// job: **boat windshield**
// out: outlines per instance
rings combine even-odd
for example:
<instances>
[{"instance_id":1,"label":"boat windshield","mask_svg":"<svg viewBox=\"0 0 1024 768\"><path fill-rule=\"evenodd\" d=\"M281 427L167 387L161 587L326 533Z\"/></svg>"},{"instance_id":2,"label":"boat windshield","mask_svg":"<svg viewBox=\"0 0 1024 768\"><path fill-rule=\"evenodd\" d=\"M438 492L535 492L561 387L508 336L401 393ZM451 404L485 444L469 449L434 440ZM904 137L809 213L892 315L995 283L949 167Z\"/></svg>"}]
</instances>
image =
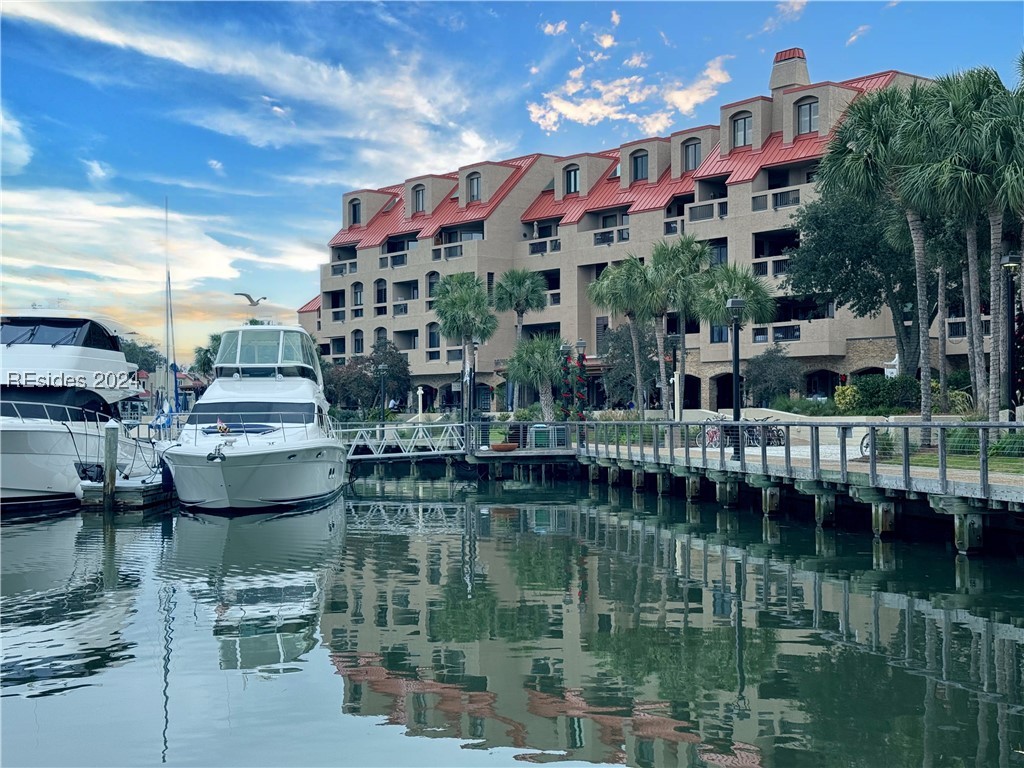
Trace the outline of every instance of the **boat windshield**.
<instances>
[{"instance_id":1,"label":"boat windshield","mask_svg":"<svg viewBox=\"0 0 1024 768\"><path fill-rule=\"evenodd\" d=\"M308 334L300 330L254 327L250 329L228 331L223 334L215 365L217 376L268 377L279 375L289 377L296 376L318 381L319 367L318 355Z\"/></svg>"},{"instance_id":2,"label":"boat windshield","mask_svg":"<svg viewBox=\"0 0 1024 768\"><path fill-rule=\"evenodd\" d=\"M198 402L191 411L187 423L191 425L206 425L221 422L227 425L250 424L306 424L314 422L314 403L285 403L236 401L238 402Z\"/></svg>"},{"instance_id":3,"label":"boat windshield","mask_svg":"<svg viewBox=\"0 0 1024 768\"><path fill-rule=\"evenodd\" d=\"M0 329L0 343L6 347L18 344L61 346L66 345L118 351L120 347L116 336L110 334L97 324L88 320L76 319L7 317L3 319Z\"/></svg>"}]
</instances>

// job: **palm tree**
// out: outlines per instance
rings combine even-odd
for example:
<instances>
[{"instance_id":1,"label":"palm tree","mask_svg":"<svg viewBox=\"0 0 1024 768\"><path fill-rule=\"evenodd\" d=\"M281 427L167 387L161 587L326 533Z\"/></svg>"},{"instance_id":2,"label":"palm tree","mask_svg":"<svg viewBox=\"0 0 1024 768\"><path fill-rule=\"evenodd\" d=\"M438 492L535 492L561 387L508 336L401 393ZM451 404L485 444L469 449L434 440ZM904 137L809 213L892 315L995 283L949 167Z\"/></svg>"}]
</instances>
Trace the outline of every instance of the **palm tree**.
<instances>
[{"instance_id":1,"label":"palm tree","mask_svg":"<svg viewBox=\"0 0 1024 768\"><path fill-rule=\"evenodd\" d=\"M907 90L888 88L862 95L849 105L844 121L838 126L819 167L819 179L822 190L843 190L867 197L885 196L902 211L907 221L913 245L916 283L916 301L919 325L921 382L921 419L930 422L932 413L931 375L929 278L922 212L906 198L905 169L920 162L921 145L905 136L915 115L922 108L925 96L924 87L914 84Z\"/></svg>"},{"instance_id":2,"label":"palm tree","mask_svg":"<svg viewBox=\"0 0 1024 768\"><path fill-rule=\"evenodd\" d=\"M509 359L507 373L510 381L532 386L538 390L544 421L554 420L554 400L551 386L561 378L560 357L560 350L562 342L559 338L551 336L537 336L520 342L516 347L513 356Z\"/></svg>"},{"instance_id":3,"label":"palm tree","mask_svg":"<svg viewBox=\"0 0 1024 768\"><path fill-rule=\"evenodd\" d=\"M469 351L472 342L486 342L498 328L498 318L491 310L486 289L481 279L475 274L466 272L444 276L438 281L434 296L434 309L437 315L441 334L450 340L458 340L462 348L463 370L463 382L468 381Z\"/></svg>"},{"instance_id":4,"label":"palm tree","mask_svg":"<svg viewBox=\"0 0 1024 768\"><path fill-rule=\"evenodd\" d=\"M634 401L639 405L642 401L643 382L640 361L640 356L637 323L648 319L642 313L642 298L636 293L638 281L631 276L643 271L643 263L634 256L627 256L625 261L608 267L602 272L599 278L588 286L588 296L595 306L607 309L626 318L630 332L633 350L635 378ZM641 416L645 412L641 407Z\"/></svg>"},{"instance_id":5,"label":"palm tree","mask_svg":"<svg viewBox=\"0 0 1024 768\"><path fill-rule=\"evenodd\" d=\"M697 316L713 325L731 325L733 317L726 303L731 298L741 298L745 303L740 319L741 326L747 322L760 323L771 322L775 315L775 301L771 294L771 290L765 281L754 275L750 266L720 265L703 272L696 279L694 307Z\"/></svg>"},{"instance_id":6,"label":"palm tree","mask_svg":"<svg viewBox=\"0 0 1024 768\"><path fill-rule=\"evenodd\" d=\"M194 357L192 368L195 372L203 376L209 376L213 374L215 361L219 349L221 338L221 334L211 334L209 338L209 345L205 347L197 345L194 349Z\"/></svg>"},{"instance_id":7,"label":"palm tree","mask_svg":"<svg viewBox=\"0 0 1024 768\"><path fill-rule=\"evenodd\" d=\"M543 310L547 304L547 283L539 273L524 269L511 269L502 274L494 288L494 307L498 312L511 311L516 312L516 344L521 342L525 313ZM515 387L513 393L513 411L519 407L519 388Z\"/></svg>"}]
</instances>

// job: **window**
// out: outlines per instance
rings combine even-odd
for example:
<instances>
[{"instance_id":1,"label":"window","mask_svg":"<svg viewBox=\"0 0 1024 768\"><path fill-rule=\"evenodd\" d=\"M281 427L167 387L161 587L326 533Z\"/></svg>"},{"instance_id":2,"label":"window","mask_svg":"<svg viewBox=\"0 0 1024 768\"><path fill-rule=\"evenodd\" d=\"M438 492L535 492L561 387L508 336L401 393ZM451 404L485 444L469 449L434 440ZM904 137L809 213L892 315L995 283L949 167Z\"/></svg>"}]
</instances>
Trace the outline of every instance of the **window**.
<instances>
[{"instance_id":1,"label":"window","mask_svg":"<svg viewBox=\"0 0 1024 768\"><path fill-rule=\"evenodd\" d=\"M360 200L357 199L350 201L349 206L349 225L352 226L361 224L361 204Z\"/></svg>"},{"instance_id":2,"label":"window","mask_svg":"<svg viewBox=\"0 0 1024 768\"><path fill-rule=\"evenodd\" d=\"M353 354L359 355L364 353L364 336L362 330L357 330L353 332L352 337Z\"/></svg>"},{"instance_id":3,"label":"window","mask_svg":"<svg viewBox=\"0 0 1024 768\"><path fill-rule=\"evenodd\" d=\"M425 187L422 185L417 185L412 189L413 199L413 213L423 213L425 210Z\"/></svg>"},{"instance_id":4,"label":"window","mask_svg":"<svg viewBox=\"0 0 1024 768\"><path fill-rule=\"evenodd\" d=\"M426 278L427 284L427 298L434 298L437 286L440 279L439 273L435 272L429 272Z\"/></svg>"},{"instance_id":5,"label":"window","mask_svg":"<svg viewBox=\"0 0 1024 768\"><path fill-rule=\"evenodd\" d=\"M710 343L724 343L728 342L729 330L729 326L725 325L710 325Z\"/></svg>"},{"instance_id":6,"label":"window","mask_svg":"<svg viewBox=\"0 0 1024 768\"><path fill-rule=\"evenodd\" d=\"M818 101L815 99L797 105L797 134L803 134L818 132Z\"/></svg>"},{"instance_id":7,"label":"window","mask_svg":"<svg viewBox=\"0 0 1024 768\"><path fill-rule=\"evenodd\" d=\"M717 244L710 244L711 262L711 266L722 265L726 265L728 262L728 253L727 244L723 243Z\"/></svg>"},{"instance_id":8,"label":"window","mask_svg":"<svg viewBox=\"0 0 1024 768\"><path fill-rule=\"evenodd\" d=\"M467 177L468 195L469 202L477 202L481 200L481 177L479 173L472 173Z\"/></svg>"},{"instance_id":9,"label":"window","mask_svg":"<svg viewBox=\"0 0 1024 768\"><path fill-rule=\"evenodd\" d=\"M748 112L737 115L732 121L733 127L733 147L750 146L752 143L752 115Z\"/></svg>"},{"instance_id":10,"label":"window","mask_svg":"<svg viewBox=\"0 0 1024 768\"><path fill-rule=\"evenodd\" d=\"M700 164L702 159L701 154L701 141L696 139L692 139L683 143L683 172L696 170Z\"/></svg>"},{"instance_id":11,"label":"window","mask_svg":"<svg viewBox=\"0 0 1024 768\"><path fill-rule=\"evenodd\" d=\"M387 282L381 278L374 283L375 293L375 304L387 303Z\"/></svg>"},{"instance_id":12,"label":"window","mask_svg":"<svg viewBox=\"0 0 1024 768\"><path fill-rule=\"evenodd\" d=\"M617 214L607 214L602 216L601 223L601 228L610 228L615 227L618 223L618 218Z\"/></svg>"},{"instance_id":13,"label":"window","mask_svg":"<svg viewBox=\"0 0 1024 768\"><path fill-rule=\"evenodd\" d=\"M441 344L441 340L439 324L435 323L431 323L427 325L427 348L434 349L440 348Z\"/></svg>"},{"instance_id":14,"label":"window","mask_svg":"<svg viewBox=\"0 0 1024 768\"><path fill-rule=\"evenodd\" d=\"M363 306L363 284L359 282L352 285L352 296L353 306Z\"/></svg>"},{"instance_id":15,"label":"window","mask_svg":"<svg viewBox=\"0 0 1024 768\"><path fill-rule=\"evenodd\" d=\"M382 327L375 328L375 343L386 342L387 340L387 332L386 328Z\"/></svg>"},{"instance_id":16,"label":"window","mask_svg":"<svg viewBox=\"0 0 1024 768\"><path fill-rule=\"evenodd\" d=\"M565 168L564 173L564 194L579 193L579 165L570 165Z\"/></svg>"},{"instance_id":17,"label":"window","mask_svg":"<svg viewBox=\"0 0 1024 768\"><path fill-rule=\"evenodd\" d=\"M638 151L631 156L631 170L632 172L631 181L645 180L648 179L648 153L645 151Z\"/></svg>"}]
</instances>

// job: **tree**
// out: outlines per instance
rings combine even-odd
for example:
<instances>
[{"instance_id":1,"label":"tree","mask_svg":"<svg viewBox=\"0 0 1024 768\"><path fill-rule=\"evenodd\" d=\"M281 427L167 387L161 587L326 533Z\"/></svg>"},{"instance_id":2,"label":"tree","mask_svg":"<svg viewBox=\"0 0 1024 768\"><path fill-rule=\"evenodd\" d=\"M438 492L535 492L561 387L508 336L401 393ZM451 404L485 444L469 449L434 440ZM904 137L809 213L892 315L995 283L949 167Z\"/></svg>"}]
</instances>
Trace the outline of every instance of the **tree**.
<instances>
[{"instance_id":1,"label":"tree","mask_svg":"<svg viewBox=\"0 0 1024 768\"><path fill-rule=\"evenodd\" d=\"M694 306L698 316L714 325L731 325L732 317L726 303L731 298L741 298L745 303L740 319L741 326L747 322L764 323L771 322L775 314L775 301L766 282L752 273L751 267L735 265L719 265L700 274Z\"/></svg>"},{"instance_id":2,"label":"tree","mask_svg":"<svg viewBox=\"0 0 1024 768\"><path fill-rule=\"evenodd\" d=\"M654 244L648 259L644 262L635 257L627 259L624 279L632 281L627 294L637 302L637 315L653 319L658 367L658 384L665 419L671 419L665 361L665 343L668 313L679 308L683 325L687 309L692 306L697 276L710 262L710 248L689 235L684 235L670 242L662 240Z\"/></svg>"},{"instance_id":3,"label":"tree","mask_svg":"<svg viewBox=\"0 0 1024 768\"><path fill-rule=\"evenodd\" d=\"M385 339L380 339L374 345L369 360L369 370L374 374L376 387L375 394L380 392L380 375L381 365L387 369L384 378L384 391L385 401L380 404L381 408L386 407L390 399L404 400L408 395L411 385L410 369L407 356L401 353L392 341Z\"/></svg>"},{"instance_id":4,"label":"tree","mask_svg":"<svg viewBox=\"0 0 1024 768\"><path fill-rule=\"evenodd\" d=\"M633 400L638 404L642 401L643 383L639 342L639 324L648 319L643 313L641 297L637 295L638 286L642 283L633 277L644 269L642 262L634 256L628 256L626 260L618 264L607 267L595 281L588 286L588 297L596 306L607 309L626 318L632 343L634 372L634 393Z\"/></svg>"},{"instance_id":5,"label":"tree","mask_svg":"<svg viewBox=\"0 0 1024 768\"><path fill-rule=\"evenodd\" d=\"M626 323L606 332L603 345L597 350L602 356L606 367L602 379L607 402L614 407L621 407L633 400L641 410L644 402L642 395L637 399L636 390L635 358L633 348L633 330ZM655 344L653 332L648 325L638 329L637 340L642 382L655 381L657 373L655 361Z\"/></svg>"},{"instance_id":6,"label":"tree","mask_svg":"<svg viewBox=\"0 0 1024 768\"><path fill-rule=\"evenodd\" d=\"M778 395L788 395L791 390L800 390L803 372L800 363L788 356L788 350L777 342L760 354L747 361L743 373L747 393L753 405L768 405Z\"/></svg>"},{"instance_id":7,"label":"tree","mask_svg":"<svg viewBox=\"0 0 1024 768\"><path fill-rule=\"evenodd\" d=\"M547 283L539 273L524 269L511 269L502 274L494 287L494 307L498 312L512 311L516 312L516 343L521 342L525 313L543 310L547 304ZM519 392L517 387L513 393L513 410L519 407Z\"/></svg>"},{"instance_id":8,"label":"tree","mask_svg":"<svg viewBox=\"0 0 1024 768\"><path fill-rule=\"evenodd\" d=\"M221 341L221 334L211 334L209 337L209 343L207 347L199 346L195 347L192 369L197 373L204 376L209 376L213 374L214 370L214 365Z\"/></svg>"},{"instance_id":9,"label":"tree","mask_svg":"<svg viewBox=\"0 0 1024 768\"><path fill-rule=\"evenodd\" d=\"M331 404L338 407L357 408L362 411L362 418L366 418L379 389L379 383L374 376L373 362L369 356L357 356L348 359L345 365L333 365L329 367L325 379L325 395Z\"/></svg>"},{"instance_id":10,"label":"tree","mask_svg":"<svg viewBox=\"0 0 1024 768\"><path fill-rule=\"evenodd\" d=\"M140 369L152 373L158 368L166 365L166 357L159 352L154 344L149 342L141 344L129 339L121 339L121 348L127 362L136 364Z\"/></svg>"},{"instance_id":11,"label":"tree","mask_svg":"<svg viewBox=\"0 0 1024 768\"><path fill-rule=\"evenodd\" d=\"M891 314L901 373L913 376L919 354L919 339L916 319L910 328L903 321L904 307L913 304L916 296L915 271L911 251L894 248L887 236L887 213L892 210L888 200L849 194L845 190L827 191L817 200L801 207L794 218L795 227L800 233L799 248L788 252L791 264L782 288L795 294L812 295L835 303L836 307L848 306L857 317L873 316L886 306Z\"/></svg>"},{"instance_id":12,"label":"tree","mask_svg":"<svg viewBox=\"0 0 1024 768\"><path fill-rule=\"evenodd\" d=\"M905 170L921 161L922 147L906 135L910 121L923 106L924 88L914 83L907 91L893 87L861 95L848 106L845 118L837 127L819 167L819 184L824 192L844 190L871 198L885 195L905 215L913 243L916 294L915 307L918 315L921 377L921 419L930 422L932 413L930 335L929 330L929 276L921 209L907 199L908 188Z\"/></svg>"},{"instance_id":13,"label":"tree","mask_svg":"<svg viewBox=\"0 0 1024 768\"><path fill-rule=\"evenodd\" d=\"M546 421L554 420L554 401L551 387L560 379L560 349L562 342L558 337L548 336L536 336L519 343L508 362L507 377L511 382L529 385L538 390L543 416Z\"/></svg>"}]
</instances>

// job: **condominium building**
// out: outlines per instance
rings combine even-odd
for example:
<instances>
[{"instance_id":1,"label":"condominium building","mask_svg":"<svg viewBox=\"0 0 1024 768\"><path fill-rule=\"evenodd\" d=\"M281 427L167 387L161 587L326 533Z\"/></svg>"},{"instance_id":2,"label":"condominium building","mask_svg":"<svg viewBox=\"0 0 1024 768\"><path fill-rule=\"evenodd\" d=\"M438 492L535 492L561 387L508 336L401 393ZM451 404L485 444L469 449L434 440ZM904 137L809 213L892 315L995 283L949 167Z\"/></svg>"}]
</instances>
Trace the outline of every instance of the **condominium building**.
<instances>
[{"instance_id":1,"label":"condominium building","mask_svg":"<svg viewBox=\"0 0 1024 768\"><path fill-rule=\"evenodd\" d=\"M744 361L762 352L773 342L782 342L805 369L805 395L831 392L840 375L879 371L897 354L889 315L857 319L845 308L821 307L814 297L784 296L779 287L789 265L784 250L797 246L800 236L791 227L792 213L815 196L815 173L831 132L849 103L863 93L893 85L906 87L917 78L893 70L839 82L810 82L804 51L795 47L776 54L770 76L770 93L720 106L719 124L690 127L667 136L631 141L614 150L560 157L541 154L472 164L450 173L415 177L389 187L350 191L343 196L343 226L330 241L330 262L322 266L318 337L324 356L336 362L370 352L376 340L387 338L408 356L414 387L424 386L427 405L457 405L461 400L462 351L459 340L442 338L430 298L439 279L454 272L475 272L489 289L511 267L540 272L547 284L547 308L526 315L523 335L552 334L572 342L583 339L591 368L599 370L604 333L620 321L588 302L587 288L605 268L632 254L643 257L655 242L688 233L710 245L715 262L748 265L777 290L777 312L774 322L743 327L739 352ZM731 353L727 328L685 323L686 373L684 407L726 408L732 405ZM515 342L515 316L510 311L503 316L498 332L474 353L478 405L485 411ZM590 404L603 405L599 380L591 380ZM677 319L671 319L669 333L680 333Z\"/></svg>"}]
</instances>

